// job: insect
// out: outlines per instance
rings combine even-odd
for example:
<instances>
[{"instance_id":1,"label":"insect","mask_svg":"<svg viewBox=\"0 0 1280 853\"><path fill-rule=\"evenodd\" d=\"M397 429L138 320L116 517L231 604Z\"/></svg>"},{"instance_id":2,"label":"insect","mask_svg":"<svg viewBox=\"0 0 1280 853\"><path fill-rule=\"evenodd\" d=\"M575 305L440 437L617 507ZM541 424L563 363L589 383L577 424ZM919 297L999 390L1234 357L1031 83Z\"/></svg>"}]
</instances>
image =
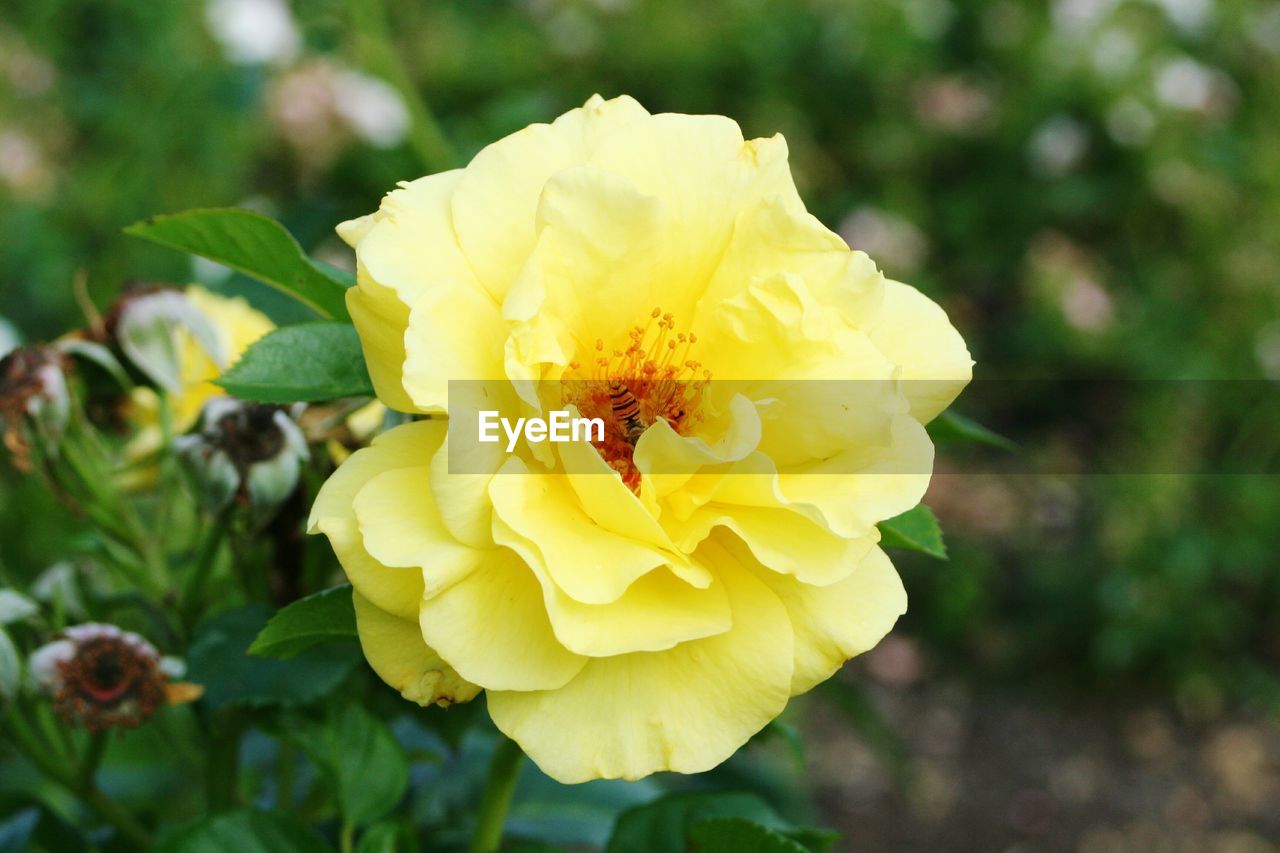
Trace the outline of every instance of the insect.
<instances>
[{"instance_id":1,"label":"insect","mask_svg":"<svg viewBox=\"0 0 1280 853\"><path fill-rule=\"evenodd\" d=\"M609 395L611 408L614 416L618 423L622 425L626 439L634 444L645 430L646 426L640 416L640 402L630 390L621 382L609 382Z\"/></svg>"}]
</instances>

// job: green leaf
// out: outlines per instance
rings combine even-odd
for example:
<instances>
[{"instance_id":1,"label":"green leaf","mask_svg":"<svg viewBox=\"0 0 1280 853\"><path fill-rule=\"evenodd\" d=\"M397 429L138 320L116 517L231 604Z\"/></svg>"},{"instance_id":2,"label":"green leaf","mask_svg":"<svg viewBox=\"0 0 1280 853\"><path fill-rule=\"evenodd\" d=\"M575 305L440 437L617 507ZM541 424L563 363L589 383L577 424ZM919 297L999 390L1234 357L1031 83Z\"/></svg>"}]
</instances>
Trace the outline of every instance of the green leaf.
<instances>
[{"instance_id":1,"label":"green leaf","mask_svg":"<svg viewBox=\"0 0 1280 853\"><path fill-rule=\"evenodd\" d=\"M87 841L78 830L50 808L40 798L38 792L19 790L0 795L0 845L0 851L51 851L91 849Z\"/></svg>"},{"instance_id":2,"label":"green leaf","mask_svg":"<svg viewBox=\"0 0 1280 853\"><path fill-rule=\"evenodd\" d=\"M959 443L964 442L985 444L1009 451L1015 451L1019 448L1016 443L969 418L951 411L945 411L927 425L927 430L931 438L938 443Z\"/></svg>"},{"instance_id":3,"label":"green leaf","mask_svg":"<svg viewBox=\"0 0 1280 853\"><path fill-rule=\"evenodd\" d=\"M806 853L806 847L776 831L742 818L729 817L705 820L695 824L690 829L689 838L699 853Z\"/></svg>"},{"instance_id":4,"label":"green leaf","mask_svg":"<svg viewBox=\"0 0 1280 853\"><path fill-rule=\"evenodd\" d=\"M622 812L650 801L662 793L663 789L653 779L631 782L620 780L596 780L570 786L560 784L540 773L528 772L523 776L506 824L508 833L526 840L569 847L580 846L599 849L605 844L618 817Z\"/></svg>"},{"instance_id":5,"label":"green leaf","mask_svg":"<svg viewBox=\"0 0 1280 853\"><path fill-rule=\"evenodd\" d=\"M153 853L276 853L283 850L292 853L329 853L330 848L316 831L292 815L276 811L239 810L203 819L193 824L170 833L152 848Z\"/></svg>"},{"instance_id":6,"label":"green leaf","mask_svg":"<svg viewBox=\"0 0 1280 853\"><path fill-rule=\"evenodd\" d=\"M22 667L20 657L16 648L4 629L0 627L0 701L7 701L17 695L21 682Z\"/></svg>"},{"instance_id":7,"label":"green leaf","mask_svg":"<svg viewBox=\"0 0 1280 853\"><path fill-rule=\"evenodd\" d=\"M627 811L620 816L607 847L608 853L645 853L656 850L671 850L704 849L694 835L696 828L707 821L722 818L736 818L749 825L771 830L786 841L788 835L805 842L797 850L826 851L835 839L834 833L796 827L783 819L766 803L755 794L730 792L684 792L669 795ZM718 847L705 849L729 850L734 848ZM742 849L758 849L771 851L775 848L748 848ZM776 848L788 852L798 848Z\"/></svg>"},{"instance_id":8,"label":"green leaf","mask_svg":"<svg viewBox=\"0 0 1280 853\"><path fill-rule=\"evenodd\" d=\"M921 552L940 559L947 559L947 552L941 529L935 516L927 506L921 504L907 512L877 524L882 536L880 544L882 547L897 548Z\"/></svg>"},{"instance_id":9,"label":"green leaf","mask_svg":"<svg viewBox=\"0 0 1280 853\"><path fill-rule=\"evenodd\" d=\"M27 850L28 842L40 821L41 813L37 807L28 807L9 816L0 822L0 850L15 851Z\"/></svg>"},{"instance_id":10,"label":"green leaf","mask_svg":"<svg viewBox=\"0 0 1280 853\"><path fill-rule=\"evenodd\" d=\"M353 283L351 277L328 265L321 265L307 257L291 234L274 220L251 211L233 208L191 210L171 215L153 216L127 227L125 232L166 246L210 259L278 288L311 307L325 318L349 319L345 303L345 290Z\"/></svg>"},{"instance_id":11,"label":"green leaf","mask_svg":"<svg viewBox=\"0 0 1280 853\"><path fill-rule=\"evenodd\" d=\"M357 635L350 585L346 584L319 592L288 605L273 616L248 649L250 655L275 658L292 658L301 651L322 642L332 640L355 639Z\"/></svg>"},{"instance_id":12,"label":"green leaf","mask_svg":"<svg viewBox=\"0 0 1280 853\"><path fill-rule=\"evenodd\" d=\"M214 382L233 395L251 401L270 403L311 402L343 397L372 396L374 392L357 333L350 323L332 321L295 324L274 330L253 344L236 363Z\"/></svg>"},{"instance_id":13,"label":"green leaf","mask_svg":"<svg viewBox=\"0 0 1280 853\"><path fill-rule=\"evenodd\" d=\"M318 721L300 717L287 722L283 735L304 750L326 776L345 820L355 826L365 825L387 814L397 805L409 784L409 763L389 727L359 705L352 703L336 708L330 708L324 718Z\"/></svg>"},{"instance_id":14,"label":"green leaf","mask_svg":"<svg viewBox=\"0 0 1280 853\"><path fill-rule=\"evenodd\" d=\"M205 692L201 700L211 709L232 705L264 706L305 704L330 693L352 670L361 658L360 651L349 644L327 644L310 648L285 661L246 656L246 651L264 627L272 613L266 605L255 604L222 612L200 625L188 653L188 680L204 686Z\"/></svg>"}]
</instances>

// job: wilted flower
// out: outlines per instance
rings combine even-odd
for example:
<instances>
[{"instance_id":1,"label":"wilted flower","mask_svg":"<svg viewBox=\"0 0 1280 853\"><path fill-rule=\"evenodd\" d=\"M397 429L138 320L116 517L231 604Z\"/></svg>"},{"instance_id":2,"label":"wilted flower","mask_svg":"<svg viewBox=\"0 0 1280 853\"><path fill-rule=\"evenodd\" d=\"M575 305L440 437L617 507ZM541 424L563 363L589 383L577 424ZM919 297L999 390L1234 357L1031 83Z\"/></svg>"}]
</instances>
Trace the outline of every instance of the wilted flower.
<instances>
[{"instance_id":1,"label":"wilted flower","mask_svg":"<svg viewBox=\"0 0 1280 853\"><path fill-rule=\"evenodd\" d=\"M108 333L130 361L168 397L174 430L181 433L193 425L207 400L226 393L212 382L252 344L275 327L271 321L241 298L221 297L193 284L182 291L164 286L134 285L119 299L107 316ZM153 391L143 388L134 394L130 415L142 428L155 425L157 404Z\"/></svg>"},{"instance_id":2,"label":"wilted flower","mask_svg":"<svg viewBox=\"0 0 1280 853\"><path fill-rule=\"evenodd\" d=\"M274 405L244 402L230 398L214 398L205 405L198 431L175 439L174 447L201 487L201 496L209 507L215 511L223 508L234 499L251 506L255 515L265 514L280 504L296 487L301 465L309 456L306 439L298 425L285 409Z\"/></svg>"},{"instance_id":3,"label":"wilted flower","mask_svg":"<svg viewBox=\"0 0 1280 853\"><path fill-rule=\"evenodd\" d=\"M66 376L69 365L67 357L54 347L43 344L17 348L0 360L0 425L3 429L3 442L17 468L23 472L31 469L31 442L35 436L47 437L50 449L56 448L56 440L63 430L69 417L71 402Z\"/></svg>"},{"instance_id":4,"label":"wilted flower","mask_svg":"<svg viewBox=\"0 0 1280 853\"><path fill-rule=\"evenodd\" d=\"M38 648L28 659L28 671L34 687L53 696L55 711L69 724L78 724L94 732L116 727L135 727L150 718L162 704L193 701L200 693L199 688L185 683L171 683L161 665L162 659L153 645L138 635L108 624L86 623L66 629L64 637Z\"/></svg>"},{"instance_id":5,"label":"wilted flower","mask_svg":"<svg viewBox=\"0 0 1280 853\"><path fill-rule=\"evenodd\" d=\"M418 703L463 701L485 688L490 715L548 774L562 781L706 770L724 760L787 704L879 641L906 608L902 583L878 543L877 523L915 506L927 485L934 452L923 425L949 404L970 378L972 360L941 309L913 288L890 280L805 211L793 183L782 137L745 141L736 123L721 116L652 115L626 97L592 100L549 125L534 125L484 149L466 168L424 178L388 195L378 212L339 227L358 255L358 282L347 297L379 398L393 409L461 416L449 385L463 379L506 417L577 409L611 424L600 440L452 454L449 422L437 416L387 430L341 465L316 498L310 529L326 533L353 584L361 644L374 670Z\"/></svg>"}]
</instances>

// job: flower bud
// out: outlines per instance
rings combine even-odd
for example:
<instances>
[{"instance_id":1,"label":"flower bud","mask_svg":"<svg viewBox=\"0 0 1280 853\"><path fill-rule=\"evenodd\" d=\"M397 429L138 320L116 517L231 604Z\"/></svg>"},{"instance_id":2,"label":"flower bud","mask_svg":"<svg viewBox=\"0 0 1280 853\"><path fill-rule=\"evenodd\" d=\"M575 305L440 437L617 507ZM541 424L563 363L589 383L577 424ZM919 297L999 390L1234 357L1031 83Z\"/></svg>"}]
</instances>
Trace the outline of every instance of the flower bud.
<instances>
[{"instance_id":1,"label":"flower bud","mask_svg":"<svg viewBox=\"0 0 1280 853\"><path fill-rule=\"evenodd\" d=\"M65 355L52 346L34 345L16 349L0 360L0 426L3 430L3 441L18 469L25 472L31 469L30 457L33 437L44 437L52 450L66 425L70 414L71 400L66 378L69 364Z\"/></svg>"},{"instance_id":2,"label":"flower bud","mask_svg":"<svg viewBox=\"0 0 1280 853\"><path fill-rule=\"evenodd\" d=\"M245 402L227 398L214 398L204 406L197 432L175 439L175 448L201 487L203 500L213 512L222 509L233 499L251 506L255 516L264 515L279 505L296 487L302 462L310 458L306 440L300 428L286 410L278 406Z\"/></svg>"},{"instance_id":3,"label":"flower bud","mask_svg":"<svg viewBox=\"0 0 1280 853\"><path fill-rule=\"evenodd\" d=\"M187 684L171 684L159 653L153 645L139 635L108 624L86 623L66 629L64 637L36 649L28 658L28 674L33 689L53 696L55 712L70 725L81 725L94 732L114 727L136 727L150 718L162 704L194 700L200 691Z\"/></svg>"}]
</instances>

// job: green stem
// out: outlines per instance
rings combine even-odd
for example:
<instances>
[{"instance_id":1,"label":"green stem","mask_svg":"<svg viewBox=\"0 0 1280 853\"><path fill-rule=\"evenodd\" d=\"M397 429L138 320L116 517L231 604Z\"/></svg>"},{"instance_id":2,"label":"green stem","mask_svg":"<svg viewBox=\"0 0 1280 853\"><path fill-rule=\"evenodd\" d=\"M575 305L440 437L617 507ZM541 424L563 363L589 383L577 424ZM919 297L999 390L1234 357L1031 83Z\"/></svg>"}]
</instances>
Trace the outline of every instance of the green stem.
<instances>
[{"instance_id":1,"label":"green stem","mask_svg":"<svg viewBox=\"0 0 1280 853\"><path fill-rule=\"evenodd\" d=\"M79 793L80 798L101 817L114 825L121 833L141 849L150 849L151 839L149 833L119 804L94 787Z\"/></svg>"},{"instance_id":2,"label":"green stem","mask_svg":"<svg viewBox=\"0 0 1280 853\"><path fill-rule=\"evenodd\" d=\"M362 63L373 73L388 80L399 92L406 103L411 118L410 143L429 172L446 170L457 166L457 157L429 106L416 87L402 59L395 49L388 20L385 0L350 0L348 5L357 35L357 43Z\"/></svg>"},{"instance_id":3,"label":"green stem","mask_svg":"<svg viewBox=\"0 0 1280 853\"><path fill-rule=\"evenodd\" d=\"M492 757L477 819L477 823L470 847L471 853L492 853L500 848L506 818L518 778L522 768L523 754L519 746L512 740L503 738Z\"/></svg>"},{"instance_id":4,"label":"green stem","mask_svg":"<svg viewBox=\"0 0 1280 853\"><path fill-rule=\"evenodd\" d=\"M102 818L115 826L120 833L139 849L149 848L151 844L150 834L120 804L105 795L93 785L91 775L88 780L74 776L68 769L50 757L51 751L15 705L11 708L8 722L10 736L21 753L41 772L52 781L67 789Z\"/></svg>"},{"instance_id":5,"label":"green stem","mask_svg":"<svg viewBox=\"0 0 1280 853\"><path fill-rule=\"evenodd\" d=\"M276 766L276 806L282 810L292 810L294 805L294 773L297 760L297 748L288 741L280 740Z\"/></svg>"},{"instance_id":6,"label":"green stem","mask_svg":"<svg viewBox=\"0 0 1280 853\"><path fill-rule=\"evenodd\" d=\"M39 732L43 733L45 743L56 752L58 760L69 765L73 761L77 749L68 730L56 717L48 704L41 704L34 709L35 723Z\"/></svg>"},{"instance_id":7,"label":"green stem","mask_svg":"<svg viewBox=\"0 0 1280 853\"><path fill-rule=\"evenodd\" d=\"M192 627L202 608L204 601L204 590L217 558L218 554L230 528L231 522L231 506L227 506L206 528L204 535L197 548L193 567L185 585L181 610L184 622L188 628Z\"/></svg>"},{"instance_id":8,"label":"green stem","mask_svg":"<svg viewBox=\"0 0 1280 853\"><path fill-rule=\"evenodd\" d=\"M215 719L212 726L214 735L210 748L207 770L207 793L208 811L215 813L232 809L236 806L239 769L239 755L240 741L244 728L242 721L233 714L219 720Z\"/></svg>"},{"instance_id":9,"label":"green stem","mask_svg":"<svg viewBox=\"0 0 1280 853\"><path fill-rule=\"evenodd\" d=\"M91 734L87 750L81 761L78 775L79 783L83 789L88 790L93 788L96 774L102 760L107 743L107 732L96 732Z\"/></svg>"}]
</instances>

